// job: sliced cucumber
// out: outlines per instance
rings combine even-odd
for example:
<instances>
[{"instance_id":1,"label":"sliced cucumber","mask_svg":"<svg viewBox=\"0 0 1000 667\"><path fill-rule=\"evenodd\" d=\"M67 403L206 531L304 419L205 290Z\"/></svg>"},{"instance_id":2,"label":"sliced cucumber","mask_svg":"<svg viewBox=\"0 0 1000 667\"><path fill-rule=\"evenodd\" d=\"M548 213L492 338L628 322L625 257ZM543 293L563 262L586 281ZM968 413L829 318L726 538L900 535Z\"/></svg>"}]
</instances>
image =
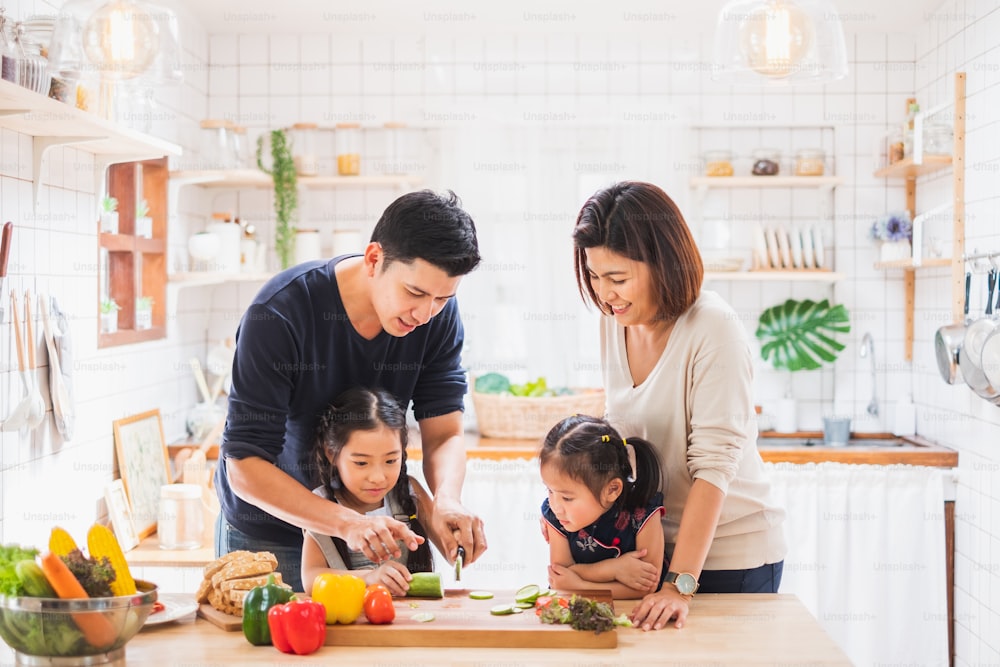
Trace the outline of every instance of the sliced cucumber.
<instances>
[{"instance_id":1,"label":"sliced cucumber","mask_svg":"<svg viewBox=\"0 0 1000 667\"><path fill-rule=\"evenodd\" d=\"M422 623L429 622L435 620L435 615L430 612L419 612L412 615L411 618L414 621Z\"/></svg>"},{"instance_id":2,"label":"sliced cucumber","mask_svg":"<svg viewBox=\"0 0 1000 667\"><path fill-rule=\"evenodd\" d=\"M514 606L519 609L523 610L533 608L536 604L532 602L517 602Z\"/></svg>"},{"instance_id":3,"label":"sliced cucumber","mask_svg":"<svg viewBox=\"0 0 1000 667\"><path fill-rule=\"evenodd\" d=\"M534 584L529 584L519 589L515 594L515 602L522 603L534 603L539 596L541 591L539 586Z\"/></svg>"},{"instance_id":4,"label":"sliced cucumber","mask_svg":"<svg viewBox=\"0 0 1000 667\"><path fill-rule=\"evenodd\" d=\"M469 598L476 600L485 600L492 599L494 596L492 592L486 591L481 591L477 590L469 593Z\"/></svg>"},{"instance_id":5,"label":"sliced cucumber","mask_svg":"<svg viewBox=\"0 0 1000 667\"><path fill-rule=\"evenodd\" d=\"M407 597L443 598L443 593L440 574L433 572L423 572L419 573L413 573L407 593Z\"/></svg>"},{"instance_id":6,"label":"sliced cucumber","mask_svg":"<svg viewBox=\"0 0 1000 667\"><path fill-rule=\"evenodd\" d=\"M510 615L515 613L513 605L505 604L503 605L497 605L491 608L490 613L493 615L501 616L502 615Z\"/></svg>"}]
</instances>

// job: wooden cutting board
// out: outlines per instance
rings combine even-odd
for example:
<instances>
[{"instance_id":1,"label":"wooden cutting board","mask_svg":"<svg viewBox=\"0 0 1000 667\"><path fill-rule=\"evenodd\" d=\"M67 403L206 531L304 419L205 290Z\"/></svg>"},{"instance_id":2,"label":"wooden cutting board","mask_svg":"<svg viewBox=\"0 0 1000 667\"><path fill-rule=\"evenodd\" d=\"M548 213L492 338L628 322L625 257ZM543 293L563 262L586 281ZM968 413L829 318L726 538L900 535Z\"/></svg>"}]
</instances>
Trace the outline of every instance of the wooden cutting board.
<instances>
[{"instance_id":1,"label":"wooden cutting board","mask_svg":"<svg viewBox=\"0 0 1000 667\"><path fill-rule=\"evenodd\" d=\"M327 627L326 645L347 646L447 647L587 648L613 648L617 646L617 631L613 630L596 634L591 631L577 631L566 625L542 624L532 608L523 613L500 616L491 615L490 610L493 606L514 603L514 591L493 591L494 598L487 600L474 600L468 597L469 590L446 590L444 599L408 598L393 599L397 618L389 625L371 625L362 617L352 625L333 625ZM612 602L609 590L577 591L589 598ZM434 613L435 621L417 622L411 616L420 612Z\"/></svg>"},{"instance_id":2,"label":"wooden cutting board","mask_svg":"<svg viewBox=\"0 0 1000 667\"><path fill-rule=\"evenodd\" d=\"M242 631L242 617L225 613L216 609L207 603L201 603L197 611L197 615L202 618L225 631Z\"/></svg>"}]
</instances>

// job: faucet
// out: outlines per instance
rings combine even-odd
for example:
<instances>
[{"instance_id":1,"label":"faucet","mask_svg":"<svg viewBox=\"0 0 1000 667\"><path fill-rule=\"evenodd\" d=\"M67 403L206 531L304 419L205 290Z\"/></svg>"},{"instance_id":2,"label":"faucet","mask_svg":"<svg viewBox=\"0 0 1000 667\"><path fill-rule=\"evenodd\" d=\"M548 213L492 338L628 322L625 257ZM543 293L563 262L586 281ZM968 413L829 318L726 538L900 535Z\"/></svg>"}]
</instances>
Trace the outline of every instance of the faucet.
<instances>
[{"instance_id":1,"label":"faucet","mask_svg":"<svg viewBox=\"0 0 1000 667\"><path fill-rule=\"evenodd\" d=\"M872 396L867 408L867 413L876 418L879 413L879 408L876 393L876 371L873 336L867 331L862 338L860 350L860 358L870 358L871 362L872 392Z\"/></svg>"}]
</instances>

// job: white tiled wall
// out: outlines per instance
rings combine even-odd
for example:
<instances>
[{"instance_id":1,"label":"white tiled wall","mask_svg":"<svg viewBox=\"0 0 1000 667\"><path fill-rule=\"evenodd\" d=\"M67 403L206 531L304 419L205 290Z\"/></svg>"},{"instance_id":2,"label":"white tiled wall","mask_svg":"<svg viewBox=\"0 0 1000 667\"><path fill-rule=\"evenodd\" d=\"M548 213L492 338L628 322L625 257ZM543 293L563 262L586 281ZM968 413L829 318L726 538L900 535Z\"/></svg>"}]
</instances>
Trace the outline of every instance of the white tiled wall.
<instances>
[{"instance_id":1,"label":"white tiled wall","mask_svg":"<svg viewBox=\"0 0 1000 667\"><path fill-rule=\"evenodd\" d=\"M948 295L947 276L934 274L918 280L917 309L917 336L912 377L920 432L960 451L956 547L956 665L1000 664L1000 471L1000 457L995 444L1000 441L1000 409L984 401L964 386L948 386L940 380L933 359L933 336ZM966 180L966 251L1000 251L996 181L1000 165L1000 125L996 111L1000 98L1000 10L995 3L960 0L946 3L926 17L925 32L918 36L915 69L917 99L926 108L950 100L954 72L963 71L967 73ZM928 184L920 183L918 205L930 208L948 198L951 178L947 175Z\"/></svg>"},{"instance_id":2,"label":"white tiled wall","mask_svg":"<svg viewBox=\"0 0 1000 667\"><path fill-rule=\"evenodd\" d=\"M184 436L186 410L195 403L196 391L186 360L195 355L204 361L207 341L207 311L211 304L209 292L195 290L185 293L168 325L167 339L117 348L97 349L98 251L94 156L72 147L50 149L42 166L37 207L32 200L32 138L5 129L0 132L0 219L15 222L7 276L3 289L4 318L0 324L0 412L3 418L24 393L17 365L8 293L46 293L56 298L71 326L73 390L76 419L72 440L63 440L54 426L48 394L48 365L37 302L32 305L38 369L28 374L40 387L50 414L36 431L0 432L0 541L45 545L50 528L60 524L82 542L91 523L105 515L103 488L116 475L111 421L156 408L160 409L168 442ZM205 115L207 38L190 20L182 34L186 81L181 87L158 89L153 110L123 118L123 123L136 127L148 125L150 133L190 146L191 129ZM55 13L50 5L29 1L5 3L8 17L20 20L34 13Z\"/></svg>"}]
</instances>

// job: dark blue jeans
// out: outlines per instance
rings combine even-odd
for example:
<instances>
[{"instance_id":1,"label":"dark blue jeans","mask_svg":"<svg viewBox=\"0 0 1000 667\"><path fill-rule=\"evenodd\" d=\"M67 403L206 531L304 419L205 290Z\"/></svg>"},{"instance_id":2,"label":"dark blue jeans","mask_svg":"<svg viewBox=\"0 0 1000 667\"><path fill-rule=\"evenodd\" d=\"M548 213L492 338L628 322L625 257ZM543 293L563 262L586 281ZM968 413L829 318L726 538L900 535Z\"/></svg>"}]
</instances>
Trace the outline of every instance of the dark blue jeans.
<instances>
[{"instance_id":1,"label":"dark blue jeans","mask_svg":"<svg viewBox=\"0 0 1000 667\"><path fill-rule=\"evenodd\" d=\"M294 591L300 592L304 590L301 581L301 541L297 546L293 546L262 540L246 534L229 524L220 512L216 520L215 543L215 554L217 558L224 554L239 550L258 551L269 551L275 555L278 562L277 571L281 573L283 582L291 586Z\"/></svg>"},{"instance_id":2,"label":"dark blue jeans","mask_svg":"<svg viewBox=\"0 0 1000 667\"><path fill-rule=\"evenodd\" d=\"M705 593L777 593L780 584L783 568L783 561L772 564L768 564L755 568L743 570L729 570L703 571L700 576L698 594Z\"/></svg>"}]
</instances>

